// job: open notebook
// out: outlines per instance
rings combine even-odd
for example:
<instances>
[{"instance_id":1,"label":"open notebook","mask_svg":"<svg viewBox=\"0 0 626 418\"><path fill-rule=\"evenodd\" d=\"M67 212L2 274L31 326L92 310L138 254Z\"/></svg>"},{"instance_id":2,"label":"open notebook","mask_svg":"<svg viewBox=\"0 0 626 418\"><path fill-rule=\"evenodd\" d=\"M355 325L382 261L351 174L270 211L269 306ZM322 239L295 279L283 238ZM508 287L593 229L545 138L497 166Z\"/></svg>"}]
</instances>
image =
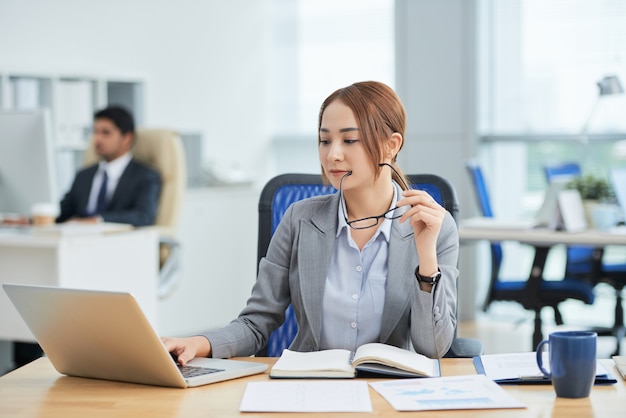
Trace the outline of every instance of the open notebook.
<instances>
[{"instance_id":1,"label":"open notebook","mask_svg":"<svg viewBox=\"0 0 626 418\"><path fill-rule=\"evenodd\" d=\"M55 287L8 284L3 284L4 289L57 371L66 375L181 388L207 384L263 372L267 369L267 365L253 362L206 358L195 358L183 368L179 367L168 352L144 315L133 296L128 293L72 289Z\"/></svg>"}]
</instances>

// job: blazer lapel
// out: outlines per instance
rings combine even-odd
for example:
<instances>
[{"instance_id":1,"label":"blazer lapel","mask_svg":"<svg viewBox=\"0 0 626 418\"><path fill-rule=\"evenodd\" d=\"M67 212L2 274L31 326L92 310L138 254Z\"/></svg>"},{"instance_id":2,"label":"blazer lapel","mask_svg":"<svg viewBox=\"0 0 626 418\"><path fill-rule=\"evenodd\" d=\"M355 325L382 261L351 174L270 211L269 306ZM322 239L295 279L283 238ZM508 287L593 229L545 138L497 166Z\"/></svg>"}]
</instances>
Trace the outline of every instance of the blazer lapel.
<instances>
[{"instance_id":1,"label":"blazer lapel","mask_svg":"<svg viewBox=\"0 0 626 418\"><path fill-rule=\"evenodd\" d=\"M387 341L406 308L411 302L413 295L412 289L415 285L413 271L417 263L411 263L407 261L413 259L417 260L417 255L412 227L408 223L393 222L389 246L388 269L385 296L385 307L383 313L381 327L380 341L384 342Z\"/></svg>"},{"instance_id":2,"label":"blazer lapel","mask_svg":"<svg viewBox=\"0 0 626 418\"><path fill-rule=\"evenodd\" d=\"M308 220L306 219L301 220L298 248L299 255L299 270L301 293L303 297L304 311L314 336L316 344L319 348L321 337L322 304L328 267L334 246L337 223L337 214L339 197L336 193L333 198Z\"/></svg>"},{"instance_id":3,"label":"blazer lapel","mask_svg":"<svg viewBox=\"0 0 626 418\"><path fill-rule=\"evenodd\" d=\"M132 187L136 180L135 176L133 175L134 167L134 162L131 160L126 167L120 177L116 188L107 206L108 209L114 209L118 206L116 206L121 199L126 196L132 196Z\"/></svg>"}]
</instances>

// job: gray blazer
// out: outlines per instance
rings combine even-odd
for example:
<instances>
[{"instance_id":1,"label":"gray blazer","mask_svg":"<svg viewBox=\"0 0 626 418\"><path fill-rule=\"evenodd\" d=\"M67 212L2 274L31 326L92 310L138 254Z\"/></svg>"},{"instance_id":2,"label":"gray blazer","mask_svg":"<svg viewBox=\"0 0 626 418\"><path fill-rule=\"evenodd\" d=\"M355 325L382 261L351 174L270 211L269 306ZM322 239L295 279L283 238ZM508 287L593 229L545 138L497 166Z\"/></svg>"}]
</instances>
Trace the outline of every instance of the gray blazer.
<instances>
[{"instance_id":1,"label":"gray blazer","mask_svg":"<svg viewBox=\"0 0 626 418\"><path fill-rule=\"evenodd\" d=\"M258 277L246 306L237 318L224 328L203 333L211 342L213 357L222 358L253 355L266 344L269 336L284 320L284 312L291 302L298 322L298 332L289 349L297 351L319 351L321 337L322 303L326 278L336 235L339 194L309 198L295 203L287 210L273 236L266 257L260 261ZM448 350L455 334L457 297L456 282L458 275L457 265L459 246L458 231L454 220L450 214L446 213L437 244L438 263L442 274L441 280L432 293L422 292L413 272L419 264L412 227L407 223L393 222L389 248L388 272L380 338L380 342L408 349L412 346L418 352L433 358L442 357Z\"/></svg>"}]
</instances>

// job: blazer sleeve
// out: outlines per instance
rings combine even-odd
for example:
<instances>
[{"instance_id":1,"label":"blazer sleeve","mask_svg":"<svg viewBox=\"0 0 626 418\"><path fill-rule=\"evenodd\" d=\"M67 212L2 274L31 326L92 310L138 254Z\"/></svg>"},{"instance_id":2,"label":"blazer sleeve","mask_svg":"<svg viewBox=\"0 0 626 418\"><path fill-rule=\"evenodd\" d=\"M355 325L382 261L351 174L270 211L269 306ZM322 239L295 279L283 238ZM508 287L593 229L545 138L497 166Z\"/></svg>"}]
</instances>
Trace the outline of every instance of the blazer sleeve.
<instances>
[{"instance_id":1,"label":"blazer sleeve","mask_svg":"<svg viewBox=\"0 0 626 418\"><path fill-rule=\"evenodd\" d=\"M440 280L431 293L422 291L415 277L413 279L416 297L412 299L411 314L411 339L415 350L432 358L439 358L444 356L449 349L454 338L457 324L457 281L459 274L457 266L459 250L459 241L457 228L453 218L448 213L440 233L437 245L437 256L439 268L442 275Z\"/></svg>"},{"instance_id":2,"label":"blazer sleeve","mask_svg":"<svg viewBox=\"0 0 626 418\"><path fill-rule=\"evenodd\" d=\"M64 222L73 217L83 217L87 216L86 209L91 189L92 180L97 170L97 166L91 166L78 172L75 177L70 190L65 194L60 203L60 213L56 220L57 223Z\"/></svg>"}]
</instances>

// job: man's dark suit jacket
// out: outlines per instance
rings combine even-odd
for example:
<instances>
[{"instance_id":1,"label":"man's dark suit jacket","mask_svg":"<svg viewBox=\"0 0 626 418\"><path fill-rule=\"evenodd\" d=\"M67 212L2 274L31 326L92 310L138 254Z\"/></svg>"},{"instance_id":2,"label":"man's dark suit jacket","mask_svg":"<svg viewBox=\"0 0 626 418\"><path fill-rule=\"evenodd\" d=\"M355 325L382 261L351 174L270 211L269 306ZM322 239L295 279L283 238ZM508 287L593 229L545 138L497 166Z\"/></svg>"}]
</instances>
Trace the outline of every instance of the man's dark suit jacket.
<instances>
[{"instance_id":1,"label":"man's dark suit jacket","mask_svg":"<svg viewBox=\"0 0 626 418\"><path fill-rule=\"evenodd\" d=\"M144 226L154 224L156 216L161 188L161 179L158 172L132 159L124 171L104 213L99 214L105 222L114 222L131 224L135 226ZM75 178L71 188L61 201L61 211L56 221L63 222L73 217L87 217L94 216L86 211L93 179L98 169L98 165L94 164L78 172Z\"/></svg>"}]
</instances>

